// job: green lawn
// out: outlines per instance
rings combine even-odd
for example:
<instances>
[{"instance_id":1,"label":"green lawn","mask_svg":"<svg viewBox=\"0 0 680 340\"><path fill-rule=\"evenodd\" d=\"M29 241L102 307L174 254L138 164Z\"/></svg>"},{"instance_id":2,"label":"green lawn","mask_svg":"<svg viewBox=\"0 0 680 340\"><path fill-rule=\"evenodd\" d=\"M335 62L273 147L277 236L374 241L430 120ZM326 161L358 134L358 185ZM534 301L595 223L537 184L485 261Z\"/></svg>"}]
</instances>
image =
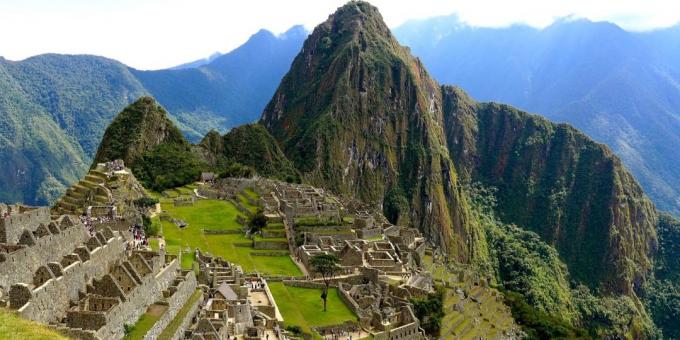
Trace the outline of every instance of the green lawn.
<instances>
[{"instance_id":1,"label":"green lawn","mask_svg":"<svg viewBox=\"0 0 680 340\"><path fill-rule=\"evenodd\" d=\"M157 238L149 238L149 245L153 251L158 251L160 247L159 246L159 239Z\"/></svg>"},{"instance_id":2,"label":"green lawn","mask_svg":"<svg viewBox=\"0 0 680 340\"><path fill-rule=\"evenodd\" d=\"M254 214L256 211L257 213L258 208L257 206L250 204L250 203L244 194L238 194L237 196L240 203L249 211Z\"/></svg>"},{"instance_id":3,"label":"green lawn","mask_svg":"<svg viewBox=\"0 0 680 340\"><path fill-rule=\"evenodd\" d=\"M259 195L251 188L246 188L244 191L245 194L252 199L255 200L259 199Z\"/></svg>"},{"instance_id":4,"label":"green lawn","mask_svg":"<svg viewBox=\"0 0 680 340\"><path fill-rule=\"evenodd\" d=\"M35 339L56 340L67 339L67 338L50 329L45 325L21 318L13 312L4 308L0 308L0 339Z\"/></svg>"},{"instance_id":5,"label":"green lawn","mask_svg":"<svg viewBox=\"0 0 680 340\"><path fill-rule=\"evenodd\" d=\"M140 317L140 318L135 324L131 332L127 334L124 338L126 340L134 340L143 339L146 334L161 317L167 311L167 307L165 306L152 305L148 311Z\"/></svg>"},{"instance_id":6,"label":"green lawn","mask_svg":"<svg viewBox=\"0 0 680 340\"><path fill-rule=\"evenodd\" d=\"M282 282L270 282L269 287L272 293L286 325L296 325L301 327L304 332L311 333L311 327L318 326L326 326L342 324L347 321L357 321L357 316L346 305L340 298L337 288L330 288L328 295L327 311L323 312L323 302L320 297L321 293L321 289L311 289L285 286Z\"/></svg>"},{"instance_id":7,"label":"green lawn","mask_svg":"<svg viewBox=\"0 0 680 340\"><path fill-rule=\"evenodd\" d=\"M166 242L166 250L171 254L178 254L180 249L182 250L182 268L190 269L193 262L193 251L197 248L235 263L241 265L245 272L259 272L273 275L296 276L303 275L289 256L251 256L252 248L252 241L246 238L243 233L235 234L209 235L204 234L202 229L224 230L241 230L242 226L236 222L236 217L239 213L235 206L230 202L221 200L197 200L193 206L184 206L176 207L170 202L162 201L162 209L168 212L172 217L184 220L188 223L187 227L181 229L171 222L167 221L162 221L162 233Z\"/></svg>"},{"instance_id":8,"label":"green lawn","mask_svg":"<svg viewBox=\"0 0 680 340\"><path fill-rule=\"evenodd\" d=\"M201 291L197 289L187 301L174 318L163 331L159 336L158 339L161 340L171 339L172 337L180 326L182 322L194 303L200 298Z\"/></svg>"}]
</instances>

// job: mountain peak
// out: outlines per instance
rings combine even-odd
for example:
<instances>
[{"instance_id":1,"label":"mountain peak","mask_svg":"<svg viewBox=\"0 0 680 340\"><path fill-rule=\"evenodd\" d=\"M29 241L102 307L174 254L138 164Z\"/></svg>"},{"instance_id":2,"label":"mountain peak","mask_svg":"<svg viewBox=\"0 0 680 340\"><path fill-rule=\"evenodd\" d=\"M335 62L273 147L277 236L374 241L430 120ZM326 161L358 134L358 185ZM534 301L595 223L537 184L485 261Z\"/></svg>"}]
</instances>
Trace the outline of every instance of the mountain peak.
<instances>
[{"instance_id":1,"label":"mountain peak","mask_svg":"<svg viewBox=\"0 0 680 340\"><path fill-rule=\"evenodd\" d=\"M145 151L149 151L157 145L164 143L172 143L188 145L180 131L168 117L167 112L152 97L144 96L128 106L116 116L105 132L92 165L121 158L130 167Z\"/></svg>"},{"instance_id":2,"label":"mountain peak","mask_svg":"<svg viewBox=\"0 0 680 340\"><path fill-rule=\"evenodd\" d=\"M376 7L361 1L352 1L341 7L324 22L316 27L305 43L263 114L261 122L283 146L283 150L307 181L339 193L357 198L376 207L381 207L389 201L405 203L389 212L393 221L418 226L434 241L462 260L470 259L472 254L478 251L476 242L478 230L473 230L451 160L441 148L444 132L436 120L441 118L440 88L428 75L418 60L395 40Z\"/></svg>"}]
</instances>

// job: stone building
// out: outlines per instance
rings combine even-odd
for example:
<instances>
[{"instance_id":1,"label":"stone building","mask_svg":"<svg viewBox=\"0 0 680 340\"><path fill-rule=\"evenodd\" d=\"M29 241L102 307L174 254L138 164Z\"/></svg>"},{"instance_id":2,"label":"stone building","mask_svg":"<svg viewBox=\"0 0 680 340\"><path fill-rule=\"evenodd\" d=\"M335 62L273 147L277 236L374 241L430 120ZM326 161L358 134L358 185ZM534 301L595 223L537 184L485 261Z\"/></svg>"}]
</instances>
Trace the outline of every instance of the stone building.
<instances>
[{"instance_id":1,"label":"stone building","mask_svg":"<svg viewBox=\"0 0 680 340\"><path fill-rule=\"evenodd\" d=\"M179 270L179 263L176 258L161 253L148 251L126 251L124 235L107 227L92 231L79 221L69 216L51 217L47 208L11 207L5 206L10 212L0 224L6 242L0 244L0 293L8 307L24 318L44 323L71 338L96 339L121 339L124 334L124 325L134 324L150 305L158 301L164 301L170 308L155 330L160 332L197 288L194 272Z\"/></svg>"}]
</instances>

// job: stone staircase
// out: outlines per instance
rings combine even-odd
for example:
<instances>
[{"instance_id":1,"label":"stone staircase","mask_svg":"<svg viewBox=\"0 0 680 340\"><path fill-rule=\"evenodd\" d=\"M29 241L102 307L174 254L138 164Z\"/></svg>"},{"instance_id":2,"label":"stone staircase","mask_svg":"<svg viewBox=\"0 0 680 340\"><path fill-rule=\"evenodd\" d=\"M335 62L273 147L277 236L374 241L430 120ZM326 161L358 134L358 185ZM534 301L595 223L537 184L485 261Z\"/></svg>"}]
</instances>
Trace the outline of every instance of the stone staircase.
<instances>
[{"instance_id":1,"label":"stone staircase","mask_svg":"<svg viewBox=\"0 0 680 340\"><path fill-rule=\"evenodd\" d=\"M107 205L111 203L110 195L107 190L103 185L107 180L106 174L96 169L92 169L88 173L81 181L70 187L62 197L55 205L52 212L58 215L65 214L71 214L78 215L83 213L86 205Z\"/></svg>"}]
</instances>

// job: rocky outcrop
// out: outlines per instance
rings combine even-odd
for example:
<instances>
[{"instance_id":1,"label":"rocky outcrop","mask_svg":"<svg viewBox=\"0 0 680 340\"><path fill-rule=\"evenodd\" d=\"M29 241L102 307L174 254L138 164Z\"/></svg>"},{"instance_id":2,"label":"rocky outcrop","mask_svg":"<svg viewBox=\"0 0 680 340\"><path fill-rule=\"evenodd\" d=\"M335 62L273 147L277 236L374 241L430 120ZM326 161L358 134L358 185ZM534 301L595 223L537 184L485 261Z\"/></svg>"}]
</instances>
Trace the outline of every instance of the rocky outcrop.
<instances>
[{"instance_id":1,"label":"rocky outcrop","mask_svg":"<svg viewBox=\"0 0 680 340\"><path fill-rule=\"evenodd\" d=\"M506 223L515 223L538 233L544 241L556 247L564 261L568 264L572 277L608 292L631 295L640 289L652 267L652 255L656 248L656 210L632 176L606 146L596 143L569 125L552 123L543 118L525 113L508 106L491 103L477 104L458 88L443 87L444 123L449 149L463 179L467 181L478 181L497 188L499 217Z\"/></svg>"},{"instance_id":2,"label":"rocky outcrop","mask_svg":"<svg viewBox=\"0 0 680 340\"><path fill-rule=\"evenodd\" d=\"M409 54L408 50L398 44L383 21L376 8L365 2L349 2L317 27L307 40L262 116L261 122L281 144L285 153L301 172L305 181L380 206L388 192L397 191L406 203L407 222L419 227L432 240L448 250L462 261L469 261L479 255L480 232L471 221L466 200L457 178L456 170L445 147L440 87L427 73L420 62Z\"/></svg>"}]
</instances>

